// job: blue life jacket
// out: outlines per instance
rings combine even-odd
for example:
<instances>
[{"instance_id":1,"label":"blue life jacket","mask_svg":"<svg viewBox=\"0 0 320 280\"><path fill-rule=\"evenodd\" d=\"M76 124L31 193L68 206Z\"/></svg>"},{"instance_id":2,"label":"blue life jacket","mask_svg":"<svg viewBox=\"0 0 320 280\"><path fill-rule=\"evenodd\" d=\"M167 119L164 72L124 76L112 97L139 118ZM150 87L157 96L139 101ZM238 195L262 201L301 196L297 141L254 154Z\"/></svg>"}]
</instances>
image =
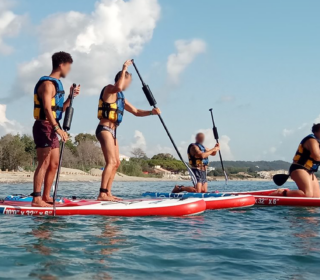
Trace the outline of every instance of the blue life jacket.
<instances>
[{"instance_id":1,"label":"blue life jacket","mask_svg":"<svg viewBox=\"0 0 320 280\"><path fill-rule=\"evenodd\" d=\"M124 112L125 104L125 97L123 93L124 92L118 92L117 95L117 99L114 103L110 103L104 102L103 97L104 89L106 88L103 88L100 95L98 109L98 119L107 119L111 121L112 122L116 123L116 125L120 125L122 121Z\"/></svg>"},{"instance_id":2,"label":"blue life jacket","mask_svg":"<svg viewBox=\"0 0 320 280\"><path fill-rule=\"evenodd\" d=\"M192 146L195 145L199 148L201 152L206 152L206 149L202 144L198 143L194 143L190 144L187 151L188 155L189 163L191 166L196 168L197 167L207 166L209 164L209 160L208 157L203 159L201 158L197 158L196 156L192 155L190 151Z\"/></svg>"},{"instance_id":3,"label":"blue life jacket","mask_svg":"<svg viewBox=\"0 0 320 280\"><path fill-rule=\"evenodd\" d=\"M63 108L65 92L62 84L60 80L49 76L44 76L40 78L40 79L37 83L34 90L34 118L37 120L44 120L48 119L46 117L42 99L39 97L37 92L40 85L45 81L50 81L54 84L56 91L56 93L51 102L51 108L53 113L53 117L58 121L61 120L63 112Z\"/></svg>"},{"instance_id":4,"label":"blue life jacket","mask_svg":"<svg viewBox=\"0 0 320 280\"><path fill-rule=\"evenodd\" d=\"M311 152L305 148L304 149L304 144L307 140L311 139L315 139L319 142L320 142L319 139L316 138L314 134L310 134L304 138L303 139L300 143L295 155L293 159L293 162L297 164L302 166L308 170L312 172L317 172L320 164L320 162L314 160L311 156Z\"/></svg>"}]
</instances>

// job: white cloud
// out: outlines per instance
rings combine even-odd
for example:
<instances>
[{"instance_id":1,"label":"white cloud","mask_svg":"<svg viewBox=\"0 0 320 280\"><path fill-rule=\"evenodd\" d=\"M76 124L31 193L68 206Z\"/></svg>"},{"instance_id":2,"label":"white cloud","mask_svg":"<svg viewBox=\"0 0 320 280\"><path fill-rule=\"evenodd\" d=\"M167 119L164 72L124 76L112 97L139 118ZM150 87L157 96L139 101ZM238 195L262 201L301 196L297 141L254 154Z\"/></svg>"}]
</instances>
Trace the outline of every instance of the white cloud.
<instances>
[{"instance_id":1,"label":"white cloud","mask_svg":"<svg viewBox=\"0 0 320 280\"><path fill-rule=\"evenodd\" d=\"M294 132L294 130L292 129L285 129L287 128L283 129L282 134L285 138L286 137L293 134Z\"/></svg>"},{"instance_id":2,"label":"white cloud","mask_svg":"<svg viewBox=\"0 0 320 280\"><path fill-rule=\"evenodd\" d=\"M21 16L14 13L10 10L11 6L12 6L10 2L5 0L1 0L0 5L0 54L6 55L11 54L13 50L12 46L7 45L5 42L5 37L13 37L17 35L18 35L25 20L25 16Z\"/></svg>"},{"instance_id":3,"label":"white cloud","mask_svg":"<svg viewBox=\"0 0 320 280\"><path fill-rule=\"evenodd\" d=\"M320 115L314 120L314 123L317 123L315 124L320 123Z\"/></svg>"},{"instance_id":4,"label":"white cloud","mask_svg":"<svg viewBox=\"0 0 320 280\"><path fill-rule=\"evenodd\" d=\"M275 147L270 147L269 150L270 153L273 154L277 151L277 148Z\"/></svg>"},{"instance_id":5,"label":"white cloud","mask_svg":"<svg viewBox=\"0 0 320 280\"><path fill-rule=\"evenodd\" d=\"M184 40L179 40L175 41L175 46L178 52L170 55L169 56L167 62L167 67L168 81L173 84L179 84L179 79L181 74L185 69L195 58L199 54L205 52L206 48L206 43L202 40L194 39L190 41Z\"/></svg>"},{"instance_id":6,"label":"white cloud","mask_svg":"<svg viewBox=\"0 0 320 280\"><path fill-rule=\"evenodd\" d=\"M121 70L124 61L138 55L141 51L146 43L151 39L158 19L160 15L160 7L156 0L132 0L128 1L120 0L116 1L110 0L102 0L96 3L94 12L91 14L86 14L72 11L64 13L53 14L42 21L41 25L37 28L38 32L41 54L37 57L30 61L19 65L17 79L11 95L13 99L25 94L32 94L34 85L39 77L50 73L51 67L51 55L57 51L63 51L70 52L74 60L73 68L68 78L64 83L67 88L73 81L82 85L82 94L99 94L102 87L108 83L112 82L117 71Z\"/></svg>"},{"instance_id":7,"label":"white cloud","mask_svg":"<svg viewBox=\"0 0 320 280\"><path fill-rule=\"evenodd\" d=\"M24 128L21 124L16 121L7 119L6 114L6 105L2 104L0 104L0 136L2 136L9 133L15 134L18 133L25 133Z\"/></svg>"},{"instance_id":8,"label":"white cloud","mask_svg":"<svg viewBox=\"0 0 320 280\"><path fill-rule=\"evenodd\" d=\"M220 96L217 102L218 103L229 103L234 101L236 99L232 96L228 95L223 95L221 96Z\"/></svg>"},{"instance_id":9,"label":"white cloud","mask_svg":"<svg viewBox=\"0 0 320 280\"><path fill-rule=\"evenodd\" d=\"M287 137L292 135L299 131L304 130L302 131L306 130L306 128L310 125L307 123L303 123L303 124L294 129L290 129L284 128L282 132L283 137Z\"/></svg>"},{"instance_id":10,"label":"white cloud","mask_svg":"<svg viewBox=\"0 0 320 280\"><path fill-rule=\"evenodd\" d=\"M133 148L141 148L143 150L147 149L146 148L146 141L144 136L142 132L137 130L136 129L134 136L134 138L135 142L130 146Z\"/></svg>"},{"instance_id":11,"label":"white cloud","mask_svg":"<svg viewBox=\"0 0 320 280\"><path fill-rule=\"evenodd\" d=\"M133 139L131 144L125 146L121 146L121 143L119 144L121 153L122 154L130 157L131 155L131 151L136 148L139 148L146 152L147 145L146 142L145 138L142 132L138 130L135 130Z\"/></svg>"}]
</instances>

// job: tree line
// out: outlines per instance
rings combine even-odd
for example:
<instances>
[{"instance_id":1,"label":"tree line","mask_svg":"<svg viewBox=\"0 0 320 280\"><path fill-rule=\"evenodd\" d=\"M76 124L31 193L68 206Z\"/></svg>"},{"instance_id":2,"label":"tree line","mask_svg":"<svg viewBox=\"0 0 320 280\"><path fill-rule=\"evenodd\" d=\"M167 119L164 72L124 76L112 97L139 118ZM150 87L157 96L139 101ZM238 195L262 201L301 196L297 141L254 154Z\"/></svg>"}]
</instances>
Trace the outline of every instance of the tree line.
<instances>
[{"instance_id":1,"label":"tree line","mask_svg":"<svg viewBox=\"0 0 320 280\"><path fill-rule=\"evenodd\" d=\"M8 134L0 138L0 170L18 170L20 167L27 171L34 171L37 165L37 161L35 145L32 137L28 135L16 135ZM88 171L92 168L102 168L105 164L104 158L100 148L100 145L95 136L87 133L80 133L74 137L74 141L70 140L66 141L62 164L63 167L80 169L84 171ZM178 173L186 170L184 164L180 161L176 159L170 154L161 153L149 158L143 150L136 148L131 151L132 155L129 161L123 160L118 171L127 175L136 176L155 176L153 167L158 165L167 170Z\"/></svg>"}]
</instances>

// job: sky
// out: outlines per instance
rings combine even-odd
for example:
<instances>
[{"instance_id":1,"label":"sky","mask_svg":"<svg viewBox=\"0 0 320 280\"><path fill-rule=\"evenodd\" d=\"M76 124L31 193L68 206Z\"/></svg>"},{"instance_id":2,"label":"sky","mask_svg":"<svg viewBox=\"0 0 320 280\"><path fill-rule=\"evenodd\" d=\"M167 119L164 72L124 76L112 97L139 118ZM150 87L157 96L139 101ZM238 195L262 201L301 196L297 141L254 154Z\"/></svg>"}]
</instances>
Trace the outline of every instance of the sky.
<instances>
[{"instance_id":1,"label":"sky","mask_svg":"<svg viewBox=\"0 0 320 280\"><path fill-rule=\"evenodd\" d=\"M319 1L273 0L266 1L246 0L201 0L197 1L185 0L99 0L57 0L53 1L29 0L0 0L0 136L10 133L31 134L33 122L33 90L38 78L51 72L51 55L57 51L70 52L74 59L71 74L62 82L67 90L73 82L81 85L81 94L74 102L75 113L71 131L72 135L80 133L94 133L99 121L96 116L99 93L104 86L111 83L125 60L134 58L142 76L153 92L168 128L180 151L186 158L186 150L197 132L202 131L206 136L205 147L212 148L215 143L209 109L212 108L220 137L222 157L227 160L282 160L291 161L300 140L309 133L313 123L320 122L320 115L318 102L320 86L320 36ZM157 116L141 118L126 113L117 134L121 153L130 156L131 149L140 147L150 156L162 152L176 154ZM141 89L139 79L132 66L129 70L133 75L133 84L125 93L126 98L138 108L147 110L151 109Z\"/></svg>"}]
</instances>

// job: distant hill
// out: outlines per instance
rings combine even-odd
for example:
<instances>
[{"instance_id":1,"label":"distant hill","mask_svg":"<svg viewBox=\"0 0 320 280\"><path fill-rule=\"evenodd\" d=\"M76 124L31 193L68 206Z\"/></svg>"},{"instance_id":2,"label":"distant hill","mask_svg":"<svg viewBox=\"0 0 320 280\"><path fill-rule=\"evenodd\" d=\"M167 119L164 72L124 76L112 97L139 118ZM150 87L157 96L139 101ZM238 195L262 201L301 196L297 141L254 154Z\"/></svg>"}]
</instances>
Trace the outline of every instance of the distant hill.
<instances>
[{"instance_id":1,"label":"distant hill","mask_svg":"<svg viewBox=\"0 0 320 280\"><path fill-rule=\"evenodd\" d=\"M280 160L276 160L278 161L225 161L223 162L225 167L229 169L234 169L232 168L244 170L247 169L247 171L254 172L262 171L279 170L288 170L291 164L291 163ZM214 161L209 163L209 165L218 169L222 168L221 167L220 161Z\"/></svg>"}]
</instances>

